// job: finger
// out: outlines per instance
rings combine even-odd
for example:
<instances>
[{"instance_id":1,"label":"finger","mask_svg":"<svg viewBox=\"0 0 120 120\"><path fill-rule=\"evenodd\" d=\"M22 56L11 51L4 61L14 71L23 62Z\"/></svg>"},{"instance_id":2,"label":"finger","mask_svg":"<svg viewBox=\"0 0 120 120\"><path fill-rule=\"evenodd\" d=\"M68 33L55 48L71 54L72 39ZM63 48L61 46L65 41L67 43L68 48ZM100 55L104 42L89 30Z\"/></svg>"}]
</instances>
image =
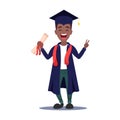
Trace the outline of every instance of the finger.
<instances>
[{"instance_id":1,"label":"finger","mask_svg":"<svg viewBox=\"0 0 120 120\"><path fill-rule=\"evenodd\" d=\"M88 39L86 39L86 43L88 43Z\"/></svg>"},{"instance_id":2,"label":"finger","mask_svg":"<svg viewBox=\"0 0 120 120\"><path fill-rule=\"evenodd\" d=\"M90 40L89 41L87 38L86 43L89 43Z\"/></svg>"},{"instance_id":3,"label":"finger","mask_svg":"<svg viewBox=\"0 0 120 120\"><path fill-rule=\"evenodd\" d=\"M39 56L41 53L41 49L39 49Z\"/></svg>"}]
</instances>

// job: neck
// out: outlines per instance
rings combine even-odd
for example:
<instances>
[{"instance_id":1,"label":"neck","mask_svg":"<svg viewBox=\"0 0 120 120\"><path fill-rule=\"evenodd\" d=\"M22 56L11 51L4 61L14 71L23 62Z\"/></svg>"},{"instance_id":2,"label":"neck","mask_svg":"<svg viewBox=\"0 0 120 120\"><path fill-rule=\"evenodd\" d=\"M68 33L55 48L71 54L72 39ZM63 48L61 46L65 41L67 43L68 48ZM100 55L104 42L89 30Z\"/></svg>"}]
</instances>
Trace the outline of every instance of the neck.
<instances>
[{"instance_id":1,"label":"neck","mask_svg":"<svg viewBox=\"0 0 120 120\"><path fill-rule=\"evenodd\" d=\"M64 46L68 43L66 41L62 41L61 44L63 46Z\"/></svg>"}]
</instances>

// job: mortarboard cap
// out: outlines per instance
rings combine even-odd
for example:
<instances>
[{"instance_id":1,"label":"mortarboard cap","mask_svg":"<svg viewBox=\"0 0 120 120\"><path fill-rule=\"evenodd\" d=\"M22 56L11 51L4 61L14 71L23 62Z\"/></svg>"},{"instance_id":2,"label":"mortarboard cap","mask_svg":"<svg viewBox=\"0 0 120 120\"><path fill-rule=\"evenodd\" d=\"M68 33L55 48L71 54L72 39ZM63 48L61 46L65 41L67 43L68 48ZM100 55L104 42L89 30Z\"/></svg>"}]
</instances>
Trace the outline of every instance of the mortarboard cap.
<instances>
[{"instance_id":1,"label":"mortarboard cap","mask_svg":"<svg viewBox=\"0 0 120 120\"><path fill-rule=\"evenodd\" d=\"M68 12L64 10L51 17L50 18L50 19L55 20L55 24L64 24L62 25L67 24L72 24L72 21L76 19L77 19L79 18L75 16Z\"/></svg>"}]
</instances>

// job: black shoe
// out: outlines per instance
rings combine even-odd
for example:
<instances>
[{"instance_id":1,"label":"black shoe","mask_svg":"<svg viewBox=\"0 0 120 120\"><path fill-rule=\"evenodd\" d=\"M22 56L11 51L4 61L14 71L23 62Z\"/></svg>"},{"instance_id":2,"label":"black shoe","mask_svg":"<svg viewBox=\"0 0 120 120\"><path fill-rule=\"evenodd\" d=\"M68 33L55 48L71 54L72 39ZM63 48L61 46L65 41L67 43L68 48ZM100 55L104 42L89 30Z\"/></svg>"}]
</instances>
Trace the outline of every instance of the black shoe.
<instances>
[{"instance_id":1,"label":"black shoe","mask_svg":"<svg viewBox=\"0 0 120 120\"><path fill-rule=\"evenodd\" d=\"M59 103L56 104L52 107L55 109L59 109L63 107L63 103L59 104Z\"/></svg>"},{"instance_id":2,"label":"black shoe","mask_svg":"<svg viewBox=\"0 0 120 120\"><path fill-rule=\"evenodd\" d=\"M67 109L73 109L73 105L70 103L69 102L66 106Z\"/></svg>"}]
</instances>

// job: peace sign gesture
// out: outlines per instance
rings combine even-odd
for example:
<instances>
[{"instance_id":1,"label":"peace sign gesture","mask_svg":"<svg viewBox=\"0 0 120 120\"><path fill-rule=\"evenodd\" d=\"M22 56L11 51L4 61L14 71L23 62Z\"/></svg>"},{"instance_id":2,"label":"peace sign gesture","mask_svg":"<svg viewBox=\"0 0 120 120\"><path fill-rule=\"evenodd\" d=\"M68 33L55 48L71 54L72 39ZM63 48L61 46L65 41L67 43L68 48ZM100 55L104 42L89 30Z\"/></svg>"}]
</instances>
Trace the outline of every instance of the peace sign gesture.
<instances>
[{"instance_id":1,"label":"peace sign gesture","mask_svg":"<svg viewBox=\"0 0 120 120\"><path fill-rule=\"evenodd\" d=\"M87 39L84 45L84 48L86 48L90 45L88 44L90 40Z\"/></svg>"}]
</instances>

